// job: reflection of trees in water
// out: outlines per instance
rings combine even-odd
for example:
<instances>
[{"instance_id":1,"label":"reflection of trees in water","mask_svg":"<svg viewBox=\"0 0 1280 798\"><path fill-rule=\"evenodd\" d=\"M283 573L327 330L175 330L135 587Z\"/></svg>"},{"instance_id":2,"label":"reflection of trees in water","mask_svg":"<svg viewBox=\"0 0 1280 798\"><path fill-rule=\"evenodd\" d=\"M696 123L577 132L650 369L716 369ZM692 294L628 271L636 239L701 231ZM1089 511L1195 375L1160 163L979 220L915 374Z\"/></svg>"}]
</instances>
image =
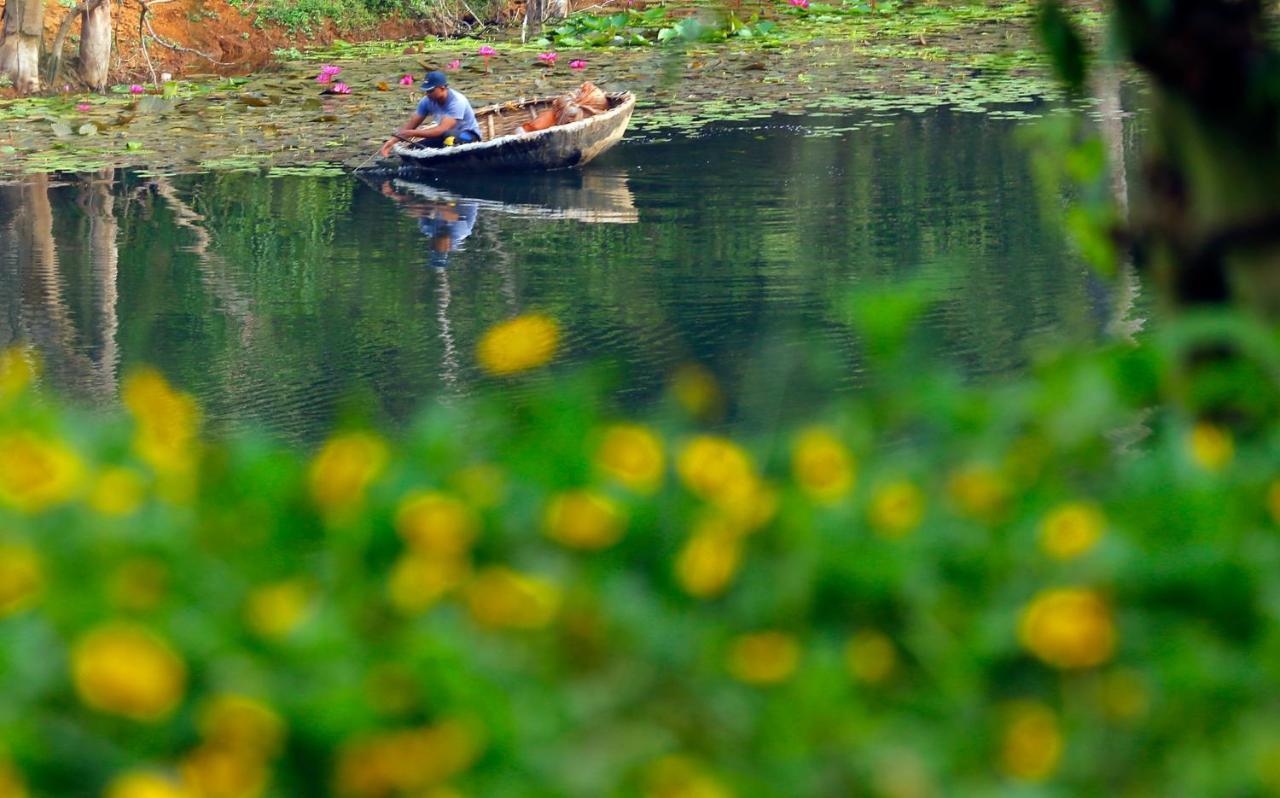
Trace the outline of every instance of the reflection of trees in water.
<instances>
[{"instance_id":1,"label":"reflection of trees in water","mask_svg":"<svg viewBox=\"0 0 1280 798\"><path fill-rule=\"evenodd\" d=\"M8 219L2 237L4 295L7 299L2 345L26 343L38 351L44 376L59 390L74 396L103 400L115 396L119 364L117 303L118 228L114 211L114 169L79 179L68 188L76 193L80 215L73 228L73 242L83 242L88 251L90 307L77 309L70 300L82 293L74 270L60 260L50 193L52 187L46 175L32 176L21 182L0 187L0 218Z\"/></svg>"}]
</instances>

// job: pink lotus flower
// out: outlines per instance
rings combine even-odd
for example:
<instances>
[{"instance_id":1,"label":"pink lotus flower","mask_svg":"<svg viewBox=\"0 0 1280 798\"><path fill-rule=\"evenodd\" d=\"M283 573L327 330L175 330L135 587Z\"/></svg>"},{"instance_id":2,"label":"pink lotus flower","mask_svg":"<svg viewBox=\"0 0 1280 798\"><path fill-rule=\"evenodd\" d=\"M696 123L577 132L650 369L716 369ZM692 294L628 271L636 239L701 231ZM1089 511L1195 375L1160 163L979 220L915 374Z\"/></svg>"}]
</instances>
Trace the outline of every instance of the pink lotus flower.
<instances>
[{"instance_id":1,"label":"pink lotus flower","mask_svg":"<svg viewBox=\"0 0 1280 798\"><path fill-rule=\"evenodd\" d=\"M339 67L331 65L323 65L320 70L321 74L325 74L331 76L335 76L341 73L342 69Z\"/></svg>"},{"instance_id":2,"label":"pink lotus flower","mask_svg":"<svg viewBox=\"0 0 1280 798\"><path fill-rule=\"evenodd\" d=\"M342 82L335 82L330 89L331 92L335 94L350 94L351 90L349 86Z\"/></svg>"},{"instance_id":3,"label":"pink lotus flower","mask_svg":"<svg viewBox=\"0 0 1280 798\"><path fill-rule=\"evenodd\" d=\"M91 105L86 103L81 103L76 105L76 110L80 112L86 112L91 110Z\"/></svg>"},{"instance_id":4,"label":"pink lotus flower","mask_svg":"<svg viewBox=\"0 0 1280 798\"><path fill-rule=\"evenodd\" d=\"M809 0L789 0L790 5L804 10L808 9L810 4Z\"/></svg>"},{"instance_id":5,"label":"pink lotus flower","mask_svg":"<svg viewBox=\"0 0 1280 798\"><path fill-rule=\"evenodd\" d=\"M446 68L451 71L459 69L461 65L461 61L458 59L454 59L447 64Z\"/></svg>"},{"instance_id":6,"label":"pink lotus flower","mask_svg":"<svg viewBox=\"0 0 1280 798\"><path fill-rule=\"evenodd\" d=\"M399 80L399 85L406 86L412 85L414 81L413 75L408 74L404 74Z\"/></svg>"},{"instance_id":7,"label":"pink lotus flower","mask_svg":"<svg viewBox=\"0 0 1280 798\"><path fill-rule=\"evenodd\" d=\"M587 64L586 60L580 59L576 59L569 62L569 68L576 70L581 70L586 68Z\"/></svg>"},{"instance_id":8,"label":"pink lotus flower","mask_svg":"<svg viewBox=\"0 0 1280 798\"><path fill-rule=\"evenodd\" d=\"M478 54L486 58L496 55L496 49L488 45L483 45L477 50Z\"/></svg>"},{"instance_id":9,"label":"pink lotus flower","mask_svg":"<svg viewBox=\"0 0 1280 798\"><path fill-rule=\"evenodd\" d=\"M134 84L129 87L129 92L132 94L140 94L144 92L144 87L138 84Z\"/></svg>"},{"instance_id":10,"label":"pink lotus flower","mask_svg":"<svg viewBox=\"0 0 1280 798\"><path fill-rule=\"evenodd\" d=\"M330 82L331 76L327 73L322 72L316 76L315 80L319 83L325 84Z\"/></svg>"},{"instance_id":11,"label":"pink lotus flower","mask_svg":"<svg viewBox=\"0 0 1280 798\"><path fill-rule=\"evenodd\" d=\"M558 57L558 52L545 52L538 54L537 59L549 65L553 65Z\"/></svg>"}]
</instances>

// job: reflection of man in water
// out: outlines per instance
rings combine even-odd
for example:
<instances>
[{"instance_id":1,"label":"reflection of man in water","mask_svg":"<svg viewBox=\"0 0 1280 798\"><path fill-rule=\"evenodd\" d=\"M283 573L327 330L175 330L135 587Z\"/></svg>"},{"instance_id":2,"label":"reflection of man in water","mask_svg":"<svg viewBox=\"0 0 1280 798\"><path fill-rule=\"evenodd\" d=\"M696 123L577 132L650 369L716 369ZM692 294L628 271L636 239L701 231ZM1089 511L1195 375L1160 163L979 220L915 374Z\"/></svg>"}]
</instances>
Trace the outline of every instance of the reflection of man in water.
<instances>
[{"instance_id":1,"label":"reflection of man in water","mask_svg":"<svg viewBox=\"0 0 1280 798\"><path fill-rule=\"evenodd\" d=\"M461 251L463 242L470 234L477 218L478 210L476 203L463 201L458 203L430 202L425 204L426 215L419 218L419 228L430 240L431 253L430 262L433 267L444 268L447 264L450 251Z\"/></svg>"}]
</instances>

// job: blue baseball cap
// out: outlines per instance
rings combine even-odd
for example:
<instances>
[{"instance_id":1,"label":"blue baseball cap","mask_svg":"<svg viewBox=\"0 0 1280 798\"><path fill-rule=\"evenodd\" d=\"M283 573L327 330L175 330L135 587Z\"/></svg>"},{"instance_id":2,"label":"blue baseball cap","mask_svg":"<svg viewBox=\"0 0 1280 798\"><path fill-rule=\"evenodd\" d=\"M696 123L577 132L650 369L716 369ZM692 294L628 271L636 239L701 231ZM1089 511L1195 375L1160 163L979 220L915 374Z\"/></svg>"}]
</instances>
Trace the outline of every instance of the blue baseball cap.
<instances>
[{"instance_id":1,"label":"blue baseball cap","mask_svg":"<svg viewBox=\"0 0 1280 798\"><path fill-rule=\"evenodd\" d=\"M446 87L448 84L446 74L440 71L432 71L427 73L423 82L420 87L422 91L429 91L439 87Z\"/></svg>"}]
</instances>

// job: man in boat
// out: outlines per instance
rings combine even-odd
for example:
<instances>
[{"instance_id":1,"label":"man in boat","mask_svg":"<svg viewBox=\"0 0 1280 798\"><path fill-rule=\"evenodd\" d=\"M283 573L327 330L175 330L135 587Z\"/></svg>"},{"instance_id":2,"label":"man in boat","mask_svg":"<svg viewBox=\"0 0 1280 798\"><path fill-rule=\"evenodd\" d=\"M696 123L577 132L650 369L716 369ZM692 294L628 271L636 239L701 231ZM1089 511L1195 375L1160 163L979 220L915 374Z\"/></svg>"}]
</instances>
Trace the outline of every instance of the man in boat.
<instances>
[{"instance_id":1,"label":"man in boat","mask_svg":"<svg viewBox=\"0 0 1280 798\"><path fill-rule=\"evenodd\" d=\"M427 73L421 88L426 94L406 124L384 143L380 153L385 157L389 155L392 147L399 141L412 142L419 146L442 147L482 140L472 105L461 92L449 88L446 75L438 70ZM429 126L421 126L429 116L435 121Z\"/></svg>"}]
</instances>

